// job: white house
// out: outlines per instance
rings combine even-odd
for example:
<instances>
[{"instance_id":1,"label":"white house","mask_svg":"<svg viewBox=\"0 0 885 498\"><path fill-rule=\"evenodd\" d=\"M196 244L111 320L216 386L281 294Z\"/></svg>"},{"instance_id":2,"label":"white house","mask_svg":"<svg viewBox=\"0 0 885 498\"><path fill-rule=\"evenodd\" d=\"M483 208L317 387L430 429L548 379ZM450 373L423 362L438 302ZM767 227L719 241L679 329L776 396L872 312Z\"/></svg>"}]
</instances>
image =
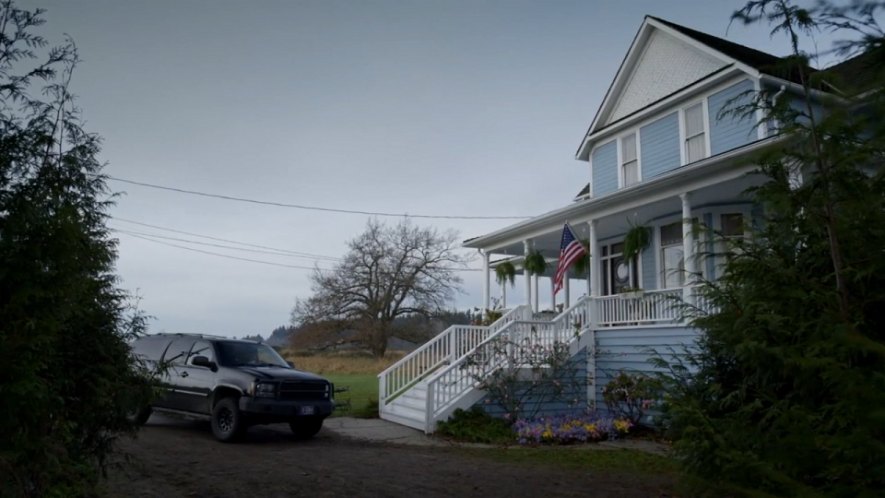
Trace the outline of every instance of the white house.
<instances>
[{"instance_id":1,"label":"white house","mask_svg":"<svg viewBox=\"0 0 885 498\"><path fill-rule=\"evenodd\" d=\"M582 401L594 404L610 371L649 369L647 347L678 347L693 342L697 332L683 324L673 298L694 302L692 287L694 278L716 279L721 269L712 231L728 237L742 237L760 212L745 192L762 181L747 158L781 139L760 112L736 115L724 112L750 100L763 89L773 98L794 98L801 86L795 75L781 71L777 57L653 17L645 18L575 155L588 169L588 184L574 199L559 209L470 240L463 246L480 250L484 257L484 307L488 309L494 266L508 260L519 268L525 256L538 250L550 264L541 281L553 278L564 224L568 222L578 237L587 240L592 259L588 278L572 274L559 298L565 311L551 319L538 316L538 287L538 277L525 278L525 302L488 327L454 326L380 374L380 417L430 432L457 408L466 408L480 401L485 393L475 388L475 374L464 360L480 343L501 334L526 337L532 330L537 341L568 341L574 356L584 362L590 383ZM634 226L645 227L650 235L647 245L632 259L623 256L625 234Z\"/></svg>"}]
</instances>

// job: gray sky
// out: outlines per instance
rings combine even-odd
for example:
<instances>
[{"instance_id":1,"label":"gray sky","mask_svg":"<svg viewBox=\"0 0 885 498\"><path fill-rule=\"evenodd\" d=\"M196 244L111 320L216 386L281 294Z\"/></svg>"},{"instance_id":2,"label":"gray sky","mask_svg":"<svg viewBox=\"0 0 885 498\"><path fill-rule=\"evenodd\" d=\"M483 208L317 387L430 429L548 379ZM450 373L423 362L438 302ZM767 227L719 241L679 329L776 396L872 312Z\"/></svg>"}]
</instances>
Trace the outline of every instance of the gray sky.
<instances>
[{"instance_id":1,"label":"gray sky","mask_svg":"<svg viewBox=\"0 0 885 498\"><path fill-rule=\"evenodd\" d=\"M55 43L67 32L75 39L84 61L72 82L90 130L104 136L105 173L120 178L218 194L321 207L409 214L511 216L539 214L565 205L587 181L588 167L573 155L646 13L729 39L780 55L787 49L782 40L770 41L764 27L728 26L729 15L741 3L715 0L523 1L95 1L29 0L19 6L47 8L42 33ZM140 294L152 331L199 332L235 336L268 332L287 323L295 298L309 296L309 271L234 260L162 245L121 233L118 266L122 287ZM113 182L109 186L123 194L111 212L113 228L178 238L201 239L124 222L128 220L193 233L300 252L341 257L347 241L363 231L367 216L271 207L205 198ZM499 220L414 220L420 224L458 230L463 240L509 224ZM167 239L167 243L280 264L312 267L316 260L191 245ZM461 309L481 305L481 273L464 272L465 292L453 305ZM523 290L518 282L508 299L518 305Z\"/></svg>"}]
</instances>

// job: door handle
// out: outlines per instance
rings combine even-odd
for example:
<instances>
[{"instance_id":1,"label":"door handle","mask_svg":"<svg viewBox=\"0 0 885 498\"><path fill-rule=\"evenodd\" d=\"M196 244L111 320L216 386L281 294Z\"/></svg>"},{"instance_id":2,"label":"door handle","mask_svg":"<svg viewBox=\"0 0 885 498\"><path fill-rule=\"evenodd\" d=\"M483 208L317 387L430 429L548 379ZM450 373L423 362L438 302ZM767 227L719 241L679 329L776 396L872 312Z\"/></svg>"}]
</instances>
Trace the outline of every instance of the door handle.
<instances>
[{"instance_id":1,"label":"door handle","mask_svg":"<svg viewBox=\"0 0 885 498\"><path fill-rule=\"evenodd\" d=\"M188 375L189 375L187 371L183 371L185 372L181 372L180 375L182 377L188 377Z\"/></svg>"}]
</instances>

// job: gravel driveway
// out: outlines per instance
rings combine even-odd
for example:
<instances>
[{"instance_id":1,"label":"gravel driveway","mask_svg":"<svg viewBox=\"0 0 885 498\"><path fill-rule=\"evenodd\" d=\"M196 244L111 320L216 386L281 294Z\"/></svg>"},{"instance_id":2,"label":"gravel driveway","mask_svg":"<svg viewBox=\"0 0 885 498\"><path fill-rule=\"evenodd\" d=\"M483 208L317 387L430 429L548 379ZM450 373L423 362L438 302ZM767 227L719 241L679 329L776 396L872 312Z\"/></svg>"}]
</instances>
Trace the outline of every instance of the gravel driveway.
<instances>
[{"instance_id":1,"label":"gravel driveway","mask_svg":"<svg viewBox=\"0 0 885 498\"><path fill-rule=\"evenodd\" d=\"M491 449L467 453L457 447L420 447L368 442L345 437L325 427L314 439L305 442L292 439L286 424L252 427L242 443L222 444L213 440L207 424L154 417L141 431L138 438L122 440L119 447L122 457L117 458L118 467L110 469L105 486L107 496L152 497L237 497L260 496L264 498L298 496L396 497L589 496L633 497L668 496L673 483L665 476L638 476L559 468L549 465L502 463L494 460L494 452L518 450Z\"/></svg>"}]
</instances>

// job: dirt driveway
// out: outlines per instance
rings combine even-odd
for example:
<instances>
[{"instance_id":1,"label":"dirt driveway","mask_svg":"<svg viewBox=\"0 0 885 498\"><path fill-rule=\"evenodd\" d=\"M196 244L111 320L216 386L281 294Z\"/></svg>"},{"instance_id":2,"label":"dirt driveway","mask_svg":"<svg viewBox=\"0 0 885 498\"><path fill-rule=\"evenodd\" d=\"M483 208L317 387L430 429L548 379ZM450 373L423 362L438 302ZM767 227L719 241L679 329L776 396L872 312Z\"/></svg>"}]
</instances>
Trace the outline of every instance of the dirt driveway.
<instances>
[{"instance_id":1,"label":"dirt driveway","mask_svg":"<svg viewBox=\"0 0 885 498\"><path fill-rule=\"evenodd\" d=\"M636 497L666 496L672 484L666 477L621 475L604 472L557 468L550 465L500 463L494 459L494 452L519 450L492 449L466 452L458 448L401 446L352 440L324 428L313 440L305 442L293 440L286 425L261 426L250 429L245 440L237 444L222 444L214 440L205 424L153 417L137 439L121 441L120 449L130 460L111 470L105 485L107 497L240 497L259 496L263 498L298 496L322 497L333 496L360 497L432 497L436 496L477 497L565 496Z\"/></svg>"}]
</instances>

